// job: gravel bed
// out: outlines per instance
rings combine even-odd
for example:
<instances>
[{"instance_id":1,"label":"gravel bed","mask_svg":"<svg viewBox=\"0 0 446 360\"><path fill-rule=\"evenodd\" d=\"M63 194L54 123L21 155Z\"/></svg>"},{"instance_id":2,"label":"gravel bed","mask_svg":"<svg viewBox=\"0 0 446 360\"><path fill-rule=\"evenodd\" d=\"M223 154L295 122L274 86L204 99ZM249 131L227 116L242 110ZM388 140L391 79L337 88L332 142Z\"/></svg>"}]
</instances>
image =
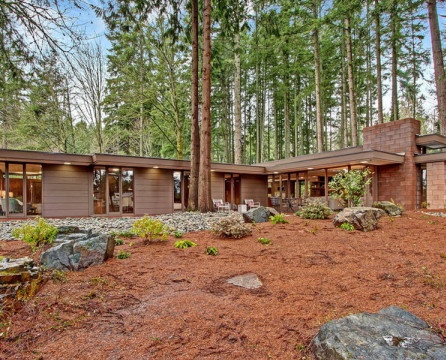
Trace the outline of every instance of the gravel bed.
<instances>
[{"instance_id":1,"label":"gravel bed","mask_svg":"<svg viewBox=\"0 0 446 360\"><path fill-rule=\"evenodd\" d=\"M177 212L177 213L154 216L152 217L160 220L174 231L179 231L184 233L196 231L209 230L212 224L221 218L233 214L239 214L234 212L211 212L207 213L191 212ZM105 233L130 231L134 222L138 217L107 218L105 217L86 217L84 218L73 218L55 219L51 218L45 219L50 223L56 226L76 226L83 230L91 230L95 233ZM25 221L33 221L31 220L15 220L0 222L0 240L10 240L14 239L11 233L13 229L22 226Z\"/></svg>"}]
</instances>

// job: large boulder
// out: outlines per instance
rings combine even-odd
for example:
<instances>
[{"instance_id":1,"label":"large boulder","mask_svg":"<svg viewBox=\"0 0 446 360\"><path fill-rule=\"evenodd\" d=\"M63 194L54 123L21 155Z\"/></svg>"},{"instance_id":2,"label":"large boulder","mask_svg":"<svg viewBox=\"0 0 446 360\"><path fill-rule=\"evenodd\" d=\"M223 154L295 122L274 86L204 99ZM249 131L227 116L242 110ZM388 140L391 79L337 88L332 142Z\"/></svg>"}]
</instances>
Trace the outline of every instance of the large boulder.
<instances>
[{"instance_id":1,"label":"large boulder","mask_svg":"<svg viewBox=\"0 0 446 360\"><path fill-rule=\"evenodd\" d=\"M378 226L378 221L381 216L385 215L385 211L381 209L369 207L353 207L349 208L346 208L334 216L333 222L336 227L340 227L344 223L348 223L353 225L356 230L364 231L368 231L375 230Z\"/></svg>"},{"instance_id":2,"label":"large boulder","mask_svg":"<svg viewBox=\"0 0 446 360\"><path fill-rule=\"evenodd\" d=\"M257 208L253 208L242 214L243 218L246 223L256 223L267 222L269 221L269 217L279 213L275 209L268 207L262 207L262 206Z\"/></svg>"},{"instance_id":3,"label":"large boulder","mask_svg":"<svg viewBox=\"0 0 446 360\"><path fill-rule=\"evenodd\" d=\"M323 325L316 337L312 340L311 347L313 353L317 359L331 359L335 360L352 359L384 359L388 360L399 359L446 359L446 345L442 338L431 330L426 322L410 313L397 307L391 306L375 314L369 313L363 313L352 315L336 320L331 321Z\"/></svg>"},{"instance_id":4,"label":"large boulder","mask_svg":"<svg viewBox=\"0 0 446 360\"><path fill-rule=\"evenodd\" d=\"M392 202L388 201L381 201L373 203L373 207L381 209L385 211L388 215L393 216L398 216L402 215L403 211L402 207Z\"/></svg>"},{"instance_id":5,"label":"large boulder","mask_svg":"<svg viewBox=\"0 0 446 360\"><path fill-rule=\"evenodd\" d=\"M101 234L93 234L90 232L80 232L78 233L71 233L59 235L55 241L53 247L42 253L41 258L41 263L48 268L63 270L81 270L93 265L97 265L102 263L113 255L115 244L115 240L113 235Z\"/></svg>"}]
</instances>

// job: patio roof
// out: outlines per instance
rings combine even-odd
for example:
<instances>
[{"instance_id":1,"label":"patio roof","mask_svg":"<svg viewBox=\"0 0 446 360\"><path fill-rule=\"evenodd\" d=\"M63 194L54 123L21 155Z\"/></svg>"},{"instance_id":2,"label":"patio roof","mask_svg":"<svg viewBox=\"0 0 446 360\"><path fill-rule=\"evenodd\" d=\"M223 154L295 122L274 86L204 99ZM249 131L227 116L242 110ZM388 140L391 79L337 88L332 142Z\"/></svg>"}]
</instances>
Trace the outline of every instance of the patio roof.
<instances>
[{"instance_id":1,"label":"patio roof","mask_svg":"<svg viewBox=\"0 0 446 360\"><path fill-rule=\"evenodd\" d=\"M428 135L416 135L416 144L419 146L425 147L431 149L437 149L446 148L446 136L441 135L437 134L430 134Z\"/></svg>"},{"instance_id":2,"label":"patio roof","mask_svg":"<svg viewBox=\"0 0 446 360\"><path fill-rule=\"evenodd\" d=\"M266 167L268 173L292 172L326 168L341 167L351 165L379 165L400 164L404 162L404 153L392 153L375 150L363 150L362 147L354 147L345 149L301 156L262 164Z\"/></svg>"},{"instance_id":3,"label":"patio roof","mask_svg":"<svg viewBox=\"0 0 446 360\"><path fill-rule=\"evenodd\" d=\"M87 166L92 163L92 155L83 155L60 153L55 153L35 151L23 150L9 150L1 149L0 154L0 161L17 162L23 163L24 162L30 163L45 164L63 164L78 165Z\"/></svg>"},{"instance_id":4,"label":"patio roof","mask_svg":"<svg viewBox=\"0 0 446 360\"><path fill-rule=\"evenodd\" d=\"M436 152L438 153L420 154L416 155L415 158L415 163L418 164L422 164L436 162L445 162L446 160L446 152Z\"/></svg>"}]
</instances>

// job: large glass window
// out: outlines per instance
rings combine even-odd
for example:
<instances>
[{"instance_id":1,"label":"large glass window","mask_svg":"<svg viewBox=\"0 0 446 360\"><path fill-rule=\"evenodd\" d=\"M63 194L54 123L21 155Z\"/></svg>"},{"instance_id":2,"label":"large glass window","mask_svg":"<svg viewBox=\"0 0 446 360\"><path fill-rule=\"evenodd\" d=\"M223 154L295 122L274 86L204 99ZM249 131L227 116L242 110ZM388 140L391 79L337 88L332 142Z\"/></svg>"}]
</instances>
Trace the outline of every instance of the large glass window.
<instances>
[{"instance_id":1,"label":"large glass window","mask_svg":"<svg viewBox=\"0 0 446 360\"><path fill-rule=\"evenodd\" d=\"M133 213L134 203L134 174L133 169L127 168L115 168L95 167L93 175L93 192L94 214L121 213Z\"/></svg>"},{"instance_id":2,"label":"large glass window","mask_svg":"<svg viewBox=\"0 0 446 360\"><path fill-rule=\"evenodd\" d=\"M26 209L27 215L41 215L42 211L42 169L41 165L30 164L26 164L26 197L27 205Z\"/></svg>"},{"instance_id":3,"label":"large glass window","mask_svg":"<svg viewBox=\"0 0 446 360\"><path fill-rule=\"evenodd\" d=\"M0 162L0 217L5 216L6 214L6 192L7 194L6 185L6 164L2 162Z\"/></svg>"},{"instance_id":4,"label":"large glass window","mask_svg":"<svg viewBox=\"0 0 446 360\"><path fill-rule=\"evenodd\" d=\"M133 213L134 203L134 174L133 169L129 169L123 168L121 177L122 181L122 213Z\"/></svg>"},{"instance_id":5,"label":"large glass window","mask_svg":"<svg viewBox=\"0 0 446 360\"><path fill-rule=\"evenodd\" d=\"M24 201L27 199L24 199L24 187L23 164L9 164L8 183L9 181L9 202L8 200L9 208L9 214L23 214L24 208Z\"/></svg>"},{"instance_id":6,"label":"large glass window","mask_svg":"<svg viewBox=\"0 0 446 360\"><path fill-rule=\"evenodd\" d=\"M110 214L111 213L120 211L120 203L121 197L119 185L120 183L120 168L113 168L109 169L108 176L109 209Z\"/></svg>"},{"instance_id":7,"label":"large glass window","mask_svg":"<svg viewBox=\"0 0 446 360\"><path fill-rule=\"evenodd\" d=\"M93 176L93 194L94 210L94 214L105 214L106 212L106 168L95 168Z\"/></svg>"}]
</instances>

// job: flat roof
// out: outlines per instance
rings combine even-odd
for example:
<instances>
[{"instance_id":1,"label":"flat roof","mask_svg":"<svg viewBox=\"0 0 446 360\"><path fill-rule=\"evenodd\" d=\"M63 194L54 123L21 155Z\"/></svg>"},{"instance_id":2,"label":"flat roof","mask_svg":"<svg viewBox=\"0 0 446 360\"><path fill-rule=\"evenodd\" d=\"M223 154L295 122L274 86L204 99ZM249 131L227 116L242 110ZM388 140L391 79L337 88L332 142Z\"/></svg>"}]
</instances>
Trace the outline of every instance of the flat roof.
<instances>
[{"instance_id":1,"label":"flat roof","mask_svg":"<svg viewBox=\"0 0 446 360\"><path fill-rule=\"evenodd\" d=\"M416 145L432 149L437 149L446 148L446 136L445 136L438 134L430 134L426 135L416 135Z\"/></svg>"},{"instance_id":2,"label":"flat roof","mask_svg":"<svg viewBox=\"0 0 446 360\"><path fill-rule=\"evenodd\" d=\"M251 165L215 163L211 163L211 171L218 172L235 173L261 175L309 170L364 164L373 165L399 164L404 162L404 154L398 154L375 150L365 150L361 146L313 154L303 155L295 157ZM10 150L0 149L0 161L46 164L61 164L85 166L113 166L124 167L157 168L175 170L190 170L190 160L181 160L107 154L82 155L22 150Z\"/></svg>"},{"instance_id":3,"label":"flat roof","mask_svg":"<svg viewBox=\"0 0 446 360\"><path fill-rule=\"evenodd\" d=\"M436 152L438 153L421 154L417 154L415 157L415 163L418 164L422 164L436 162L445 162L446 160L446 152Z\"/></svg>"},{"instance_id":4,"label":"flat roof","mask_svg":"<svg viewBox=\"0 0 446 360\"><path fill-rule=\"evenodd\" d=\"M308 170L338 167L342 167L352 165L378 165L400 164L404 162L405 154L401 153L400 154L374 150L362 150L362 146L340 150L300 156L292 158L271 162L271 166L269 163L262 163L266 168L268 173L304 171Z\"/></svg>"}]
</instances>

